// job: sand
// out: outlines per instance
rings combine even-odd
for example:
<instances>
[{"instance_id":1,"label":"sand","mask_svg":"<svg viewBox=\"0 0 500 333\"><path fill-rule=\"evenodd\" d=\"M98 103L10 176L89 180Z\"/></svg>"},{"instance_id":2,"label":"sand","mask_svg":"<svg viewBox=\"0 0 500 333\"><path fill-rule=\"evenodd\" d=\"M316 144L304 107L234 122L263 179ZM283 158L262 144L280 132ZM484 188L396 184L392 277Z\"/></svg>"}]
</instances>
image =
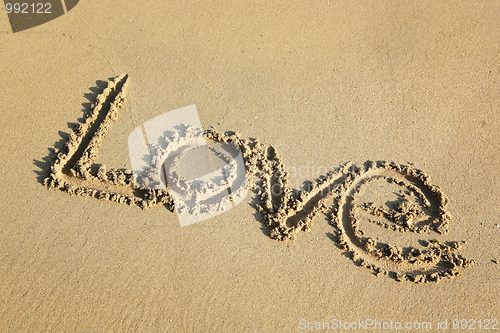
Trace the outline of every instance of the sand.
<instances>
[{"instance_id":1,"label":"sand","mask_svg":"<svg viewBox=\"0 0 500 333\"><path fill-rule=\"evenodd\" d=\"M439 327L495 325L500 318L498 299L500 259L499 170L499 62L497 4L480 2L440 3L388 3L344 2L231 3L107 4L81 1L68 13L43 25L13 34L4 13L0 15L2 110L0 250L0 326L3 332L91 332L114 331L175 332L292 332L356 322L406 323L437 332ZM133 175L128 154L127 137L138 126L160 114L195 103L207 138L212 142L231 142L242 149L249 191L245 199L228 212L181 229L169 190L144 188Z\"/></svg>"}]
</instances>

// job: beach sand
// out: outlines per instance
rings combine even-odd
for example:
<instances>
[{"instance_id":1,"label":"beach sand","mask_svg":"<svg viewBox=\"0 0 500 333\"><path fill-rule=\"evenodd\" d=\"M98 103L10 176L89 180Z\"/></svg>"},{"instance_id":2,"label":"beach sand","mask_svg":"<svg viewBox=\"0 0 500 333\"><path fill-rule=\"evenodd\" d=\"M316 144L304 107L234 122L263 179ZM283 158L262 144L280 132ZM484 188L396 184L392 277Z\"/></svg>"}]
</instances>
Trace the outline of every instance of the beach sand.
<instances>
[{"instance_id":1,"label":"beach sand","mask_svg":"<svg viewBox=\"0 0 500 333\"><path fill-rule=\"evenodd\" d=\"M316 331L317 325L352 325L371 321L394 326L384 331L396 331L397 323L425 331L453 330L454 322L477 328L500 328L498 297L500 271L499 154L500 100L498 90L500 75L500 3L473 1L450 3L389 1L382 3L325 0L320 2L174 2L164 3L82 1L65 15L37 27L13 34L4 8L0 11L1 81L0 182L0 331L5 332L102 332L113 331L164 332L277 332ZM50 191L44 184L55 162L54 149L62 149L75 124L83 123L108 83L123 74L127 74L127 96L117 104L118 116L101 142L95 163L119 170L131 169L127 138L134 128L165 112L195 104L204 129L217 133L238 132L248 145L256 139L266 147L273 146L280 158L279 164L289 173L287 189L310 188L320 176L336 170L357 179L379 175L386 177L366 182L358 194L342 191L297 230L275 229L287 223L266 210L265 189L260 196L258 184L239 205L219 216L181 228L176 214L160 203L143 210L140 205L69 194L67 190ZM376 209L409 199L421 204L420 191L431 200L434 217L445 221L425 231ZM411 264L396 249L410 246L431 249L430 256L444 264L428 274L415 278ZM338 232L358 218L366 237L395 246L378 259L376 252L363 251L352 233L342 239ZM350 202L349 195L357 202L375 203L335 219L336 204ZM395 171L395 167L369 168L368 161L391 161L409 168ZM428 186L418 179L404 176L409 169L423 170L431 179ZM105 184L97 178L95 187L112 192L124 184ZM418 217L411 205L398 207L404 216ZM68 176L67 180L82 185L85 179ZM250 162L247 167L249 177L257 175ZM433 275L451 270L460 276ZM387 176L406 184L387 183ZM282 212L295 214L292 205ZM369 219L386 222L368 224ZM414 183L418 190L407 190Z\"/></svg>"}]
</instances>

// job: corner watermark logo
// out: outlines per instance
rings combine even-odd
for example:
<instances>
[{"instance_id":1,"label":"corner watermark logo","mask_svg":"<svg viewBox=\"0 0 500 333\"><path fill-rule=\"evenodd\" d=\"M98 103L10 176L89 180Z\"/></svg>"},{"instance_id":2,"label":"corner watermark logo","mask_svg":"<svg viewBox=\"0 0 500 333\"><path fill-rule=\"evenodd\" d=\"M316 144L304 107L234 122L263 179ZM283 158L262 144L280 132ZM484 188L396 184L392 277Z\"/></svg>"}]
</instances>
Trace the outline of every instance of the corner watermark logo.
<instances>
[{"instance_id":1,"label":"corner watermark logo","mask_svg":"<svg viewBox=\"0 0 500 333\"><path fill-rule=\"evenodd\" d=\"M23 0L19 1L11 0L4 0L5 10L8 16L11 27L14 33L35 27L50 21L63 15L75 7L79 0L47 0L29 1Z\"/></svg>"},{"instance_id":2,"label":"corner watermark logo","mask_svg":"<svg viewBox=\"0 0 500 333\"><path fill-rule=\"evenodd\" d=\"M143 189L168 189L172 197L181 227L208 219L229 210L234 206L240 203L247 195L247 187L245 166L241 150L238 146L222 142L206 142L195 105L191 105L161 115L146 122L132 131L128 138L130 160L136 183Z\"/></svg>"},{"instance_id":3,"label":"corner watermark logo","mask_svg":"<svg viewBox=\"0 0 500 333\"><path fill-rule=\"evenodd\" d=\"M407 330L415 331L422 330L427 332L433 329L438 330L448 330L448 319L442 321L438 321L433 324L431 321L411 321L405 322L401 321L385 320L380 321L376 319L359 319L354 321L350 321L334 319L330 321L308 321L305 319L299 319L299 329L304 330L364 330L374 331L385 330L395 331L398 330ZM457 329L458 325L454 324L459 321L455 319L453 322L453 328Z\"/></svg>"}]
</instances>

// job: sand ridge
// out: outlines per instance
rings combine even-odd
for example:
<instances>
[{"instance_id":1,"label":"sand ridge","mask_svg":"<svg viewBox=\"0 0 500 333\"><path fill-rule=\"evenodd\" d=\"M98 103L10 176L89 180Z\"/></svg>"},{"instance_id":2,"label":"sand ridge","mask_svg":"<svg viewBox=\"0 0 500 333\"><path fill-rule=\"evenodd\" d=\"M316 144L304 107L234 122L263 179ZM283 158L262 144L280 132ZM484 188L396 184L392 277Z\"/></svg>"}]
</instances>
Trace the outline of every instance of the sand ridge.
<instances>
[{"instance_id":1,"label":"sand ridge","mask_svg":"<svg viewBox=\"0 0 500 333\"><path fill-rule=\"evenodd\" d=\"M64 145L60 151L56 150L50 173L43 183L50 189L60 189L72 195L90 196L98 199L117 202L147 208L158 203L163 203L173 212L173 205L169 192L162 190L141 190L134 180L133 171L127 170L109 169L103 165L97 167L93 164L97 157L100 145L113 123L118 119L119 111L125 100L127 89L128 75L121 75L108 83L103 92L97 96L96 103L91 106L90 114L85 118L84 122L76 125L73 132L69 134Z\"/></svg>"},{"instance_id":2,"label":"sand ridge","mask_svg":"<svg viewBox=\"0 0 500 333\"><path fill-rule=\"evenodd\" d=\"M166 185L163 179L164 175L163 171L166 172L165 178L169 180L169 194L175 194L175 210L179 213L188 213L192 215L198 215L209 214L209 218L217 212L223 212L231 203L231 198L235 199L246 195L246 182L240 181L241 186L234 187L238 175L245 176L245 170L239 170L235 159L222 149L216 149L213 145L209 146L194 144L200 136L204 138L203 130L187 125L167 132L170 132L160 139L165 141L166 146L150 145L151 163L134 178L139 187L146 189L165 189ZM225 162L225 166L204 179L186 180L183 175L179 174L178 165L187 150L208 148L213 157L217 157ZM175 156L166 168L165 163L170 155ZM231 190L231 196L226 195L228 186ZM222 195L216 200L210 200L218 195Z\"/></svg>"},{"instance_id":3,"label":"sand ridge","mask_svg":"<svg viewBox=\"0 0 500 333\"><path fill-rule=\"evenodd\" d=\"M285 170L283 162L274 147L260 143L258 139L243 139L240 134L219 133L211 128L203 132L208 140L233 144L240 149L244 160L247 178L251 180L251 188L258 196L260 202L254 206L262 215L263 223L271 229L270 236L279 241L295 240L300 232L310 230L314 217L321 213L326 213L337 232L337 245L349 254L355 264L370 269L377 275L389 275L398 281L431 282L460 275L460 269L468 267L474 262L460 255L461 243L455 242L442 243L433 239L421 241L423 249L409 247L404 249L365 236L360 220L363 214L371 215L369 222L400 233L409 232L420 234L438 233L443 234L448 231L451 217L446 208L448 199L438 186L432 184L430 177L424 172L413 167L385 161L369 162L360 167L347 163L316 179L309 190L295 191L290 187L289 176ZM149 184L158 181L159 171L165 158L165 151L157 150L151 170L142 179L129 170L109 169L102 165L94 165L100 145L114 122L118 119L119 111L125 102L128 82L128 75L121 75L108 83L83 123L77 125L69 135L63 148L55 153L54 162L44 183L50 189L58 189L73 195L90 196L98 199L139 206L144 209L161 203L171 211L182 207L174 207L169 189L148 188ZM356 205L359 192L369 183L381 179L404 187L407 192L391 210L368 203ZM185 135L179 134L176 144L180 144L195 133L186 128ZM417 205L434 212L432 218L422 221L426 213ZM204 195L209 195L220 186L204 189ZM329 212L325 201L332 199L334 203ZM181 186L179 177L179 185L181 189L189 185L185 183Z\"/></svg>"}]
</instances>

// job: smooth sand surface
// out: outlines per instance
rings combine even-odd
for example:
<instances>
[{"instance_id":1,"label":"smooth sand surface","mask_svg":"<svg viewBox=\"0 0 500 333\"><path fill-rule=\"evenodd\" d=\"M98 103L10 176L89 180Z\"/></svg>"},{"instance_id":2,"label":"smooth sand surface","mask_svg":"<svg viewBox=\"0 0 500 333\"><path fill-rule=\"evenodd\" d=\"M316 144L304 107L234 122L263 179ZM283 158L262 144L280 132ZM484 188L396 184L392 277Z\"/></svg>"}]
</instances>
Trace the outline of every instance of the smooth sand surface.
<instances>
[{"instance_id":1,"label":"smooth sand surface","mask_svg":"<svg viewBox=\"0 0 500 333\"><path fill-rule=\"evenodd\" d=\"M500 4L494 1L418 2L315 1L243 2L176 1L151 3L82 1L68 13L45 24L13 35L3 7L0 11L0 82L3 90L0 99L0 189L0 331L5 332L279 332L314 331L315 322L374 320L381 322L431 323L433 332L438 330L438 323L447 320L451 332L454 319L471 321L500 320L499 291L500 259L499 166L500 84ZM99 151L98 162L114 168L130 168L127 137L135 127L165 112L196 103L203 128L241 133L243 139L255 138L275 147L288 171L293 189L349 161L359 166L368 161L388 160L425 170L450 200L447 207L452 216L447 234L419 234L413 239L466 242L459 251L476 264L460 270L461 276L427 283L400 282L357 265L336 243L335 230L325 213L314 217L310 232L303 232L293 241L275 241L252 204L258 196L252 192L238 207L211 219L181 229L177 216L160 205L147 209L49 190L42 184L53 162L49 149L62 147L62 138L71 132L70 125L82 120L108 79L126 73L131 81L125 105ZM372 225L370 231L400 246L407 246L407 233L377 233L380 228ZM394 199L393 193L377 198L377 182L361 195L380 205Z\"/></svg>"}]
</instances>

